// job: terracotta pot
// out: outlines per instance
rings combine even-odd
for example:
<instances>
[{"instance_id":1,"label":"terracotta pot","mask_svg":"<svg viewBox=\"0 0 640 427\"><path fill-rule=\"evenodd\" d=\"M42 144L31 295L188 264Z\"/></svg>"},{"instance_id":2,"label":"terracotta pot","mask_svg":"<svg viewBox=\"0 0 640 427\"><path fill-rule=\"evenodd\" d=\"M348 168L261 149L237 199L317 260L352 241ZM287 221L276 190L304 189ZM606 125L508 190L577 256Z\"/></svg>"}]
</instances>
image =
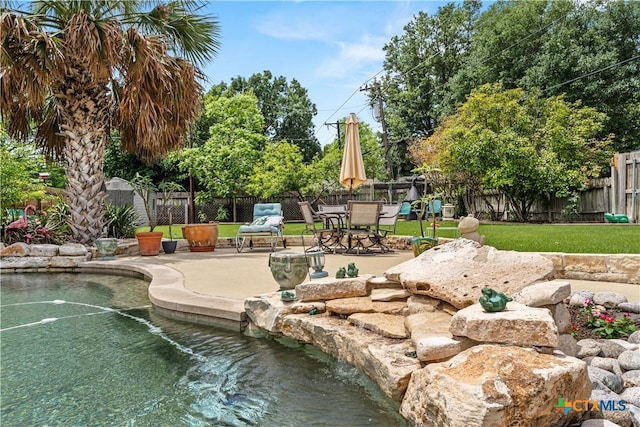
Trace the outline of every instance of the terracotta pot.
<instances>
[{"instance_id":1,"label":"terracotta pot","mask_svg":"<svg viewBox=\"0 0 640 427\"><path fill-rule=\"evenodd\" d=\"M144 256L154 256L159 254L160 250L163 233L161 232L140 232L135 234L138 241L140 254Z\"/></svg>"},{"instance_id":2,"label":"terracotta pot","mask_svg":"<svg viewBox=\"0 0 640 427\"><path fill-rule=\"evenodd\" d=\"M182 227L182 232L183 236L188 242L190 251L195 252L199 252L214 251L219 234L218 225L214 223L208 223L206 224L188 224Z\"/></svg>"}]
</instances>

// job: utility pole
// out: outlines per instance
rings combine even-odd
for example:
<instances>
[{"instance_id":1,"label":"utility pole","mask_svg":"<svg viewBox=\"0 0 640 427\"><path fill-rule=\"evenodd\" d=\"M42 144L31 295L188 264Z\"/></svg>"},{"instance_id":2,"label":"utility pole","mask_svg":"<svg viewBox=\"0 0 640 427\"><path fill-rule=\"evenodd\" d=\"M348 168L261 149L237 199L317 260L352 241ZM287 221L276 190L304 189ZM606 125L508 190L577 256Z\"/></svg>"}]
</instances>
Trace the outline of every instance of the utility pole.
<instances>
[{"instance_id":1,"label":"utility pole","mask_svg":"<svg viewBox=\"0 0 640 427\"><path fill-rule=\"evenodd\" d=\"M335 125L337 130L338 146L340 149L341 147L341 141L340 126L340 122L338 121L330 123L325 122L324 125L329 126L333 126Z\"/></svg>"},{"instance_id":2,"label":"utility pole","mask_svg":"<svg viewBox=\"0 0 640 427\"><path fill-rule=\"evenodd\" d=\"M389 176L393 181L394 177L389 155L389 146L388 137L384 115L384 110L382 92L380 84L375 78L374 80L373 86L366 86L360 89L362 91L375 91L375 96L377 103L374 107L374 118L381 123L382 129L382 138L386 168Z\"/></svg>"}]
</instances>

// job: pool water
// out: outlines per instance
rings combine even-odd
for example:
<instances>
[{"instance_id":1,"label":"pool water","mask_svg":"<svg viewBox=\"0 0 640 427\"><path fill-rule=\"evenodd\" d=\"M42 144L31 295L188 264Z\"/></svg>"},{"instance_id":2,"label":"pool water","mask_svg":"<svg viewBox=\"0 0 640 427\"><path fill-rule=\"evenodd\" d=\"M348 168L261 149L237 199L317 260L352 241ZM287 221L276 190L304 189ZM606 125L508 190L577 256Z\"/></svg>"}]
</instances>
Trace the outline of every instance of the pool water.
<instances>
[{"instance_id":1,"label":"pool water","mask_svg":"<svg viewBox=\"0 0 640 427\"><path fill-rule=\"evenodd\" d=\"M373 382L354 368L307 347L283 345L275 340L248 338L237 332L168 320L155 313L147 299L147 282L117 275L30 274L3 274L0 278L0 388L0 423L3 427L16 426L399 426L408 425L399 414L397 405L384 396Z\"/></svg>"}]
</instances>

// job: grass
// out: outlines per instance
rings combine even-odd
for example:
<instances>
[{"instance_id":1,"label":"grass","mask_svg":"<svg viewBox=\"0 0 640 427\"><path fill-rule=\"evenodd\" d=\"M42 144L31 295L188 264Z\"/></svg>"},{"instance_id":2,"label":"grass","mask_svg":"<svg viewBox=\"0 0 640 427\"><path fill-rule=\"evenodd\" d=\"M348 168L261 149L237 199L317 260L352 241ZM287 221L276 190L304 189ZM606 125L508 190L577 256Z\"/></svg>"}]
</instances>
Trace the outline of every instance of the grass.
<instances>
[{"instance_id":1,"label":"grass","mask_svg":"<svg viewBox=\"0 0 640 427\"><path fill-rule=\"evenodd\" d=\"M640 254L640 225L614 224L540 224L492 223L480 225L479 233L485 235L486 244L502 250L511 250L527 252L601 253L614 254L626 253L631 254ZM420 230L418 221L409 221L399 220L396 227L396 235L413 236L420 236ZM240 224L220 223L219 228L219 237L235 237ZM303 223L285 223L285 235L301 235L305 227ZM456 230L448 230L444 229L437 232L437 237L452 238L457 236ZM173 238L181 238L181 225L172 225ZM423 225L426 237L430 235L429 222L424 221ZM155 231L163 231L168 238L168 226L157 226ZM455 227L457 222L442 222L441 227ZM141 231L148 230L148 227L141 227Z\"/></svg>"}]
</instances>

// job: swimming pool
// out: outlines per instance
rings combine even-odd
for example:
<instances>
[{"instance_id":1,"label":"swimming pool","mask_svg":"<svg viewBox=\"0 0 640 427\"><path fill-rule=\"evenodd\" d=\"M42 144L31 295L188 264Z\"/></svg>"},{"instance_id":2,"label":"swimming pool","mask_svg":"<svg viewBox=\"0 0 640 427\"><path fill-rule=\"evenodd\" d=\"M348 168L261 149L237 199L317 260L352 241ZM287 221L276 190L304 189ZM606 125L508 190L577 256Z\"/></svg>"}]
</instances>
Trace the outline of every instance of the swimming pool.
<instances>
[{"instance_id":1,"label":"swimming pool","mask_svg":"<svg viewBox=\"0 0 640 427\"><path fill-rule=\"evenodd\" d=\"M4 274L0 277L1 409L1 426L49 425L100 426L104 425L133 426L399 426L408 424L398 413L397 404L389 400L370 379L349 365L337 361L310 347L284 345L274 340L248 338L237 332L168 320L154 312L147 297L147 282L122 276L30 273L26 274Z\"/></svg>"}]
</instances>

